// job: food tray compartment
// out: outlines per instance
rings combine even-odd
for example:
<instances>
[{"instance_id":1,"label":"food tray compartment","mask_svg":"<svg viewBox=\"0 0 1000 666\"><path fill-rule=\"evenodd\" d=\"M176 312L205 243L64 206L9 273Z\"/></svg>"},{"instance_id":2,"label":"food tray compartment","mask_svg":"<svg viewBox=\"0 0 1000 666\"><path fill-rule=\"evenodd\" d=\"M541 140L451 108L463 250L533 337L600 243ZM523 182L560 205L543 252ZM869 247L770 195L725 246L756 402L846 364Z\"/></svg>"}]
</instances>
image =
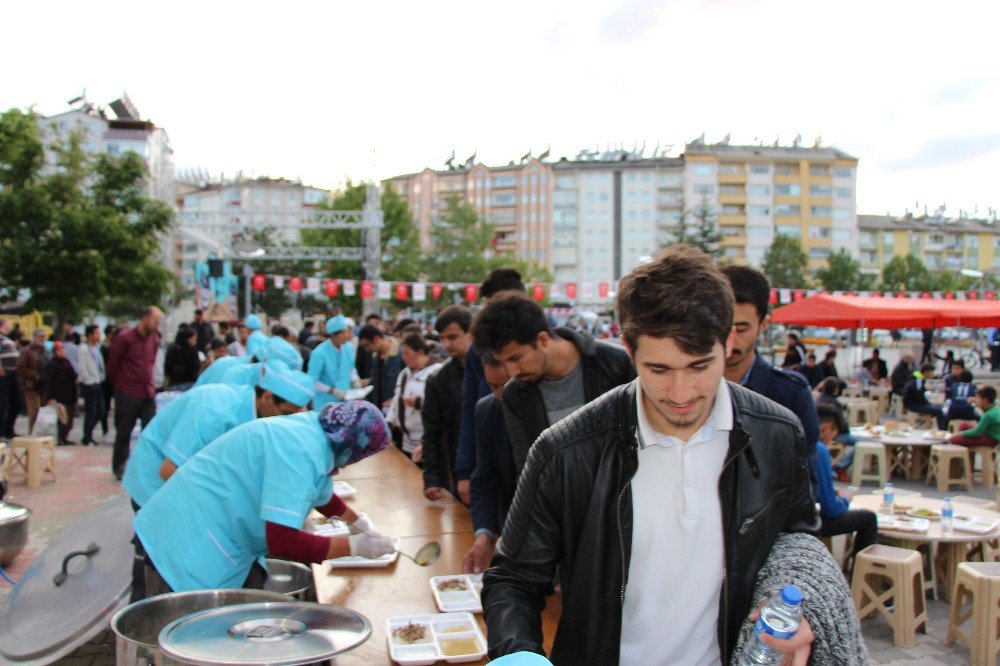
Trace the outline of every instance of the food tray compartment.
<instances>
[{"instance_id":1,"label":"food tray compartment","mask_svg":"<svg viewBox=\"0 0 1000 666\"><path fill-rule=\"evenodd\" d=\"M967 514L955 513L953 523L954 529L972 533L985 534L992 532L1000 525L1000 521L993 519Z\"/></svg>"},{"instance_id":2,"label":"food tray compartment","mask_svg":"<svg viewBox=\"0 0 1000 666\"><path fill-rule=\"evenodd\" d=\"M913 518L906 516L886 516L880 513L878 516L878 525L880 529L900 531L925 532L929 529L930 521L924 518Z\"/></svg>"},{"instance_id":3,"label":"food tray compartment","mask_svg":"<svg viewBox=\"0 0 1000 666\"><path fill-rule=\"evenodd\" d=\"M428 666L439 661L445 661L449 663L462 663L481 660L486 654L486 641L473 615L467 612L454 612L431 615L397 616L388 618L386 628L387 643L391 659L402 666ZM424 634L418 638L416 643L402 643L396 631L411 625L419 626Z\"/></svg>"},{"instance_id":4,"label":"food tray compartment","mask_svg":"<svg viewBox=\"0 0 1000 666\"><path fill-rule=\"evenodd\" d=\"M467 611L480 614L482 610L480 595L482 587L482 574L456 574L455 575L439 576L430 578L430 586L437 606L442 612ZM441 586L448 583L453 583L452 587L459 585L464 585L464 589L441 589Z\"/></svg>"},{"instance_id":5,"label":"food tray compartment","mask_svg":"<svg viewBox=\"0 0 1000 666\"><path fill-rule=\"evenodd\" d=\"M398 559L398 551L374 559L370 559L358 556L347 556L325 560L323 564L332 569L351 568L381 568L388 567ZM398 548L399 539L393 539L394 547Z\"/></svg>"},{"instance_id":6,"label":"food tray compartment","mask_svg":"<svg viewBox=\"0 0 1000 666\"><path fill-rule=\"evenodd\" d=\"M333 492L342 499L346 499L354 497L357 493L357 490L350 484L345 481L335 480L333 483Z\"/></svg>"}]
</instances>

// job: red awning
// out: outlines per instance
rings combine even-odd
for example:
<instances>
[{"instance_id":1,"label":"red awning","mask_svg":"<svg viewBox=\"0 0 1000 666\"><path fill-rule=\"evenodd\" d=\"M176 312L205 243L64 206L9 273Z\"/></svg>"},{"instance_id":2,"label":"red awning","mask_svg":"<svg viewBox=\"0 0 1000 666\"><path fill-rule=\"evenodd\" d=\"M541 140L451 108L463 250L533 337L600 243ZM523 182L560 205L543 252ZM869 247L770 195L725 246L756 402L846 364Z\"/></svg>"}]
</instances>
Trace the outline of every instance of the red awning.
<instances>
[{"instance_id":1,"label":"red awning","mask_svg":"<svg viewBox=\"0 0 1000 666\"><path fill-rule=\"evenodd\" d=\"M907 328L935 328L945 326L994 327L1000 326L1000 304L996 301L964 301L937 299L923 299L841 296L818 294L775 309L771 315L772 321L776 323L831 327L841 329L862 327L884 329Z\"/></svg>"}]
</instances>

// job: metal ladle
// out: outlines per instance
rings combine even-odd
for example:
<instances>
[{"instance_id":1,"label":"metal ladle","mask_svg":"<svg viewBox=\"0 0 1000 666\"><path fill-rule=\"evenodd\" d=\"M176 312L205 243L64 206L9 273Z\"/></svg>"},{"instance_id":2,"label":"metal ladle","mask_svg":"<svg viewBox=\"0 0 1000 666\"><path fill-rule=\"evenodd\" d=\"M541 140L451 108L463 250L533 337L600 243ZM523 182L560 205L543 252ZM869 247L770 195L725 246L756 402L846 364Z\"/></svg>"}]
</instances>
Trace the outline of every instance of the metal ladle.
<instances>
[{"instance_id":1,"label":"metal ladle","mask_svg":"<svg viewBox=\"0 0 1000 666\"><path fill-rule=\"evenodd\" d=\"M404 556L420 566L428 566L436 561L439 557L441 553L441 547L439 543L434 540L423 545L417 552L415 556L411 556L403 551L397 549L396 552Z\"/></svg>"}]
</instances>

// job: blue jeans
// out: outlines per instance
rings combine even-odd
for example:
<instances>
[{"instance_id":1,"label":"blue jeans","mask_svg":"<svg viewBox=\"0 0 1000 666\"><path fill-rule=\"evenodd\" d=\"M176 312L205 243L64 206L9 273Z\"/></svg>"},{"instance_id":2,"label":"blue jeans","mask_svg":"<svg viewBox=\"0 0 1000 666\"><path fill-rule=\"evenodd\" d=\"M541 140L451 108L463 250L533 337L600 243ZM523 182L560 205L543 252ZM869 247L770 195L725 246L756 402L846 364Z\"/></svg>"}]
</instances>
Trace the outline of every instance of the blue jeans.
<instances>
[{"instance_id":1,"label":"blue jeans","mask_svg":"<svg viewBox=\"0 0 1000 666\"><path fill-rule=\"evenodd\" d=\"M82 385L81 390L84 401L84 419L82 443L93 443L93 432L100 418L104 411L104 400L103 389L100 384L94 384L92 385Z\"/></svg>"}]
</instances>

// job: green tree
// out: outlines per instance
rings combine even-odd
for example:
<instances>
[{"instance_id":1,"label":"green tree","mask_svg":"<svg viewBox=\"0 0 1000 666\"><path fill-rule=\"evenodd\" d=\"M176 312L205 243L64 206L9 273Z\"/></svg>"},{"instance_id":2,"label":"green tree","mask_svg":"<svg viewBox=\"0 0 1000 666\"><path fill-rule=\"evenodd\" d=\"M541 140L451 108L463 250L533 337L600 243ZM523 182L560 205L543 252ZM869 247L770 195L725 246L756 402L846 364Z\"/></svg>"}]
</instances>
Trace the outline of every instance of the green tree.
<instances>
[{"instance_id":1,"label":"green tree","mask_svg":"<svg viewBox=\"0 0 1000 666\"><path fill-rule=\"evenodd\" d=\"M431 249L422 257L423 273L433 280L449 283L480 283L493 268L504 266L515 268L520 271L525 282L552 280L548 272L535 264L518 259L511 253L497 253L492 246L496 228L490 223L480 219L474 208L455 194L448 199L446 212L431 230Z\"/></svg>"},{"instance_id":2,"label":"green tree","mask_svg":"<svg viewBox=\"0 0 1000 666\"><path fill-rule=\"evenodd\" d=\"M720 245L722 237L718 230L714 209L708 202L707 197L703 198L699 205L692 210L686 209L684 197L682 197L679 219L671 238L671 242L688 244L699 248L713 258L721 256L722 252ZM688 218L693 217L694 223L689 225Z\"/></svg>"},{"instance_id":3,"label":"green tree","mask_svg":"<svg viewBox=\"0 0 1000 666\"><path fill-rule=\"evenodd\" d=\"M83 151L81 137L75 133L48 146L55 156L55 168L46 168L43 142L38 128L39 118L35 113L11 109L0 116L0 298L14 300L24 289L28 295L26 307L55 313L57 321L129 303L136 308L160 303L171 285L172 274L159 263L159 237L172 225L173 213L167 204L147 197L145 183L147 173L144 161L132 152L118 158L102 154L92 158Z\"/></svg>"},{"instance_id":4,"label":"green tree","mask_svg":"<svg viewBox=\"0 0 1000 666\"><path fill-rule=\"evenodd\" d=\"M821 268L816 271L816 278L825 290L832 291L866 291L873 288L875 281L875 276L862 273L860 262L854 259L846 249L839 249L829 255L827 267Z\"/></svg>"},{"instance_id":5,"label":"green tree","mask_svg":"<svg viewBox=\"0 0 1000 666\"><path fill-rule=\"evenodd\" d=\"M232 263L233 273L239 277L239 308L243 307L246 285L243 276L244 264L248 263L254 272L269 275L298 276L304 279L319 273L312 261L294 260L281 260L267 259L265 254L265 258L247 262L236 259ZM253 291L251 295L252 308L256 311L262 311L275 318L293 306L293 299L287 283L280 289L275 286L273 280L269 277L264 292ZM272 228L254 229L249 234L249 239L259 247L273 247L278 244L275 240L276 230ZM325 304L313 296L299 293L295 305L306 314L310 314L326 310Z\"/></svg>"},{"instance_id":6,"label":"green tree","mask_svg":"<svg viewBox=\"0 0 1000 666\"><path fill-rule=\"evenodd\" d=\"M895 291L921 291L934 289L934 277L918 257L909 254L904 256L898 255L893 257L885 266L882 271L882 278L881 289Z\"/></svg>"},{"instance_id":7,"label":"green tree","mask_svg":"<svg viewBox=\"0 0 1000 666\"><path fill-rule=\"evenodd\" d=\"M778 234L773 242L764 255L762 269L772 286L779 288L798 288L807 287L809 283L806 277L806 272L808 265L808 258L804 251L798 238Z\"/></svg>"}]
</instances>

